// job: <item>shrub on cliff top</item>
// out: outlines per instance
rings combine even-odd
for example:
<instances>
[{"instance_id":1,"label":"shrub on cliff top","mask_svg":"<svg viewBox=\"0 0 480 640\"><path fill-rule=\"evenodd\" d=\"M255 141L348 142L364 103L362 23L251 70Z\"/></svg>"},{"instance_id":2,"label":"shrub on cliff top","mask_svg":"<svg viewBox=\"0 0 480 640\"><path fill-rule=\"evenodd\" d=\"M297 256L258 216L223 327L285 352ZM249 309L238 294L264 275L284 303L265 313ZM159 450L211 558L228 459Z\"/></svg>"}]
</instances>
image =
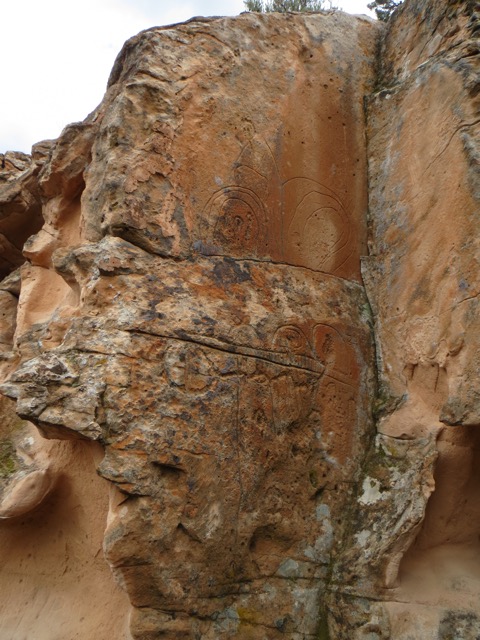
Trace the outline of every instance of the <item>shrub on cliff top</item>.
<instances>
[{"instance_id":1,"label":"shrub on cliff top","mask_svg":"<svg viewBox=\"0 0 480 640\"><path fill-rule=\"evenodd\" d=\"M367 5L369 9L374 10L378 19L382 21L387 21L390 17L394 10L402 4L403 4L403 0L375 0Z\"/></svg>"},{"instance_id":2,"label":"shrub on cliff top","mask_svg":"<svg viewBox=\"0 0 480 640\"><path fill-rule=\"evenodd\" d=\"M296 11L311 12L336 9L332 0L244 0L244 4L247 11L256 12L283 12ZM387 21L395 9L403 4L403 0L374 0L367 5L369 9L374 10L378 19L382 21Z\"/></svg>"},{"instance_id":3,"label":"shrub on cliff top","mask_svg":"<svg viewBox=\"0 0 480 640\"><path fill-rule=\"evenodd\" d=\"M332 0L244 0L244 4L247 10L254 12L278 12L301 11L311 11L309 12L319 11L327 9L333 9Z\"/></svg>"}]
</instances>

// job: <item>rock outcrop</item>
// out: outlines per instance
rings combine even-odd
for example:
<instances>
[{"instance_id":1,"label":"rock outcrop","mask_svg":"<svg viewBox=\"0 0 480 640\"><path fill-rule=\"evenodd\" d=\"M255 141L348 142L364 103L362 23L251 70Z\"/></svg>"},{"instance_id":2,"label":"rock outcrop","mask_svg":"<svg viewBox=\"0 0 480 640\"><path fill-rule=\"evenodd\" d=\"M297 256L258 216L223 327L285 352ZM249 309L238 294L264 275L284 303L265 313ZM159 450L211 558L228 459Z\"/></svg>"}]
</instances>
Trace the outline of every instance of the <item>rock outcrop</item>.
<instances>
[{"instance_id":1,"label":"rock outcrop","mask_svg":"<svg viewBox=\"0 0 480 640\"><path fill-rule=\"evenodd\" d=\"M478 348L477 314L478 114L478 52L475 2L408 0L387 28L369 19L340 13L245 15L235 18L195 19L179 26L149 29L128 41L117 59L103 103L82 123L68 126L57 141L35 146L33 156L5 153L0 196L0 227L6 276L0 284L2 393L16 400L17 419L4 398L0 448L0 536L8 553L0 561L14 575L16 562L34 595L15 629L10 610L18 590L0 610L0 636L51 638L49 610L74 607L78 615L59 617L57 637L139 639L346 639L473 638L480 632L475 608L480 589L477 459L478 391L475 376ZM60 535L48 543L29 537L34 526Z\"/></svg>"},{"instance_id":2,"label":"rock outcrop","mask_svg":"<svg viewBox=\"0 0 480 640\"><path fill-rule=\"evenodd\" d=\"M480 388L477 381L479 354L479 207L480 185L478 169L480 121L479 102L479 40L480 18L478 2L408 1L389 28L382 50L383 66L378 89L368 100L368 119L370 210L370 257L363 259L363 273L374 315L379 380L377 445L365 480L380 488L365 524L364 542L367 553L379 548L374 539L382 527L394 545L383 584L391 630L384 636L402 640L410 638L473 638L479 636L480 556L479 460ZM378 509L390 515L379 519Z\"/></svg>"}]
</instances>

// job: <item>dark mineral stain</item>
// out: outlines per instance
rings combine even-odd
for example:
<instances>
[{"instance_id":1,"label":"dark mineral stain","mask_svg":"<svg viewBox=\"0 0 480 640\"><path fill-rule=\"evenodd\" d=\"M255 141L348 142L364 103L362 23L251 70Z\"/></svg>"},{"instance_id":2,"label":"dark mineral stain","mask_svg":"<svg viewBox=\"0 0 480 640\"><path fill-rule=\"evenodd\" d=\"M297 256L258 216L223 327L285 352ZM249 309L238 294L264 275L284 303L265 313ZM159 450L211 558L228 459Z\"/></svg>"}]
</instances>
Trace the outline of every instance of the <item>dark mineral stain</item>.
<instances>
[{"instance_id":1,"label":"dark mineral stain","mask_svg":"<svg viewBox=\"0 0 480 640\"><path fill-rule=\"evenodd\" d=\"M230 258L224 258L216 264L213 270L213 275L217 284L225 286L225 285L238 284L251 280L250 268L245 264L241 265L236 261Z\"/></svg>"}]
</instances>

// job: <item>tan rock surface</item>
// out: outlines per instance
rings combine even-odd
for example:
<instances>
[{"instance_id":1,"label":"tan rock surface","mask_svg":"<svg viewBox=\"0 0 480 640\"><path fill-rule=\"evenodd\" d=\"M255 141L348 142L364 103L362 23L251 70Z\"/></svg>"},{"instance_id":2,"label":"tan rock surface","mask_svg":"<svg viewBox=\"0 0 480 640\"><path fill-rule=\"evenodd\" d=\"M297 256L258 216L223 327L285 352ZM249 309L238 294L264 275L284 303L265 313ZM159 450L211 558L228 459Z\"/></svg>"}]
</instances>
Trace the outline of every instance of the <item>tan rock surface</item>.
<instances>
[{"instance_id":1,"label":"tan rock surface","mask_svg":"<svg viewBox=\"0 0 480 640\"><path fill-rule=\"evenodd\" d=\"M19 415L34 422L45 437L95 439L106 449L98 471L120 489L109 511L105 547L108 560L134 607L131 630L135 638L303 638L316 636L334 546L341 542L342 517L361 467L365 441L373 437L370 404L374 383L370 315L360 277L360 256L366 252L366 157L363 99L374 82L375 23L340 14L245 16L234 19L197 20L172 28L147 30L126 44L115 65L104 102L86 122L66 128L38 177L45 225L25 246L13 348L7 364L11 373L3 392L16 398Z\"/></svg>"},{"instance_id":2,"label":"tan rock surface","mask_svg":"<svg viewBox=\"0 0 480 640\"><path fill-rule=\"evenodd\" d=\"M95 468L102 456L101 450L87 443L49 442L41 438L33 425L21 420L15 415L13 403L2 397L0 404L0 568L0 638L7 640L99 639L105 640L129 638L128 621L130 606L124 592L115 584L103 554L102 545L110 494L108 483L95 476ZM4 277L0 284L0 349L3 372L8 371L16 361L17 329L21 329L25 312L17 306L22 287L19 267L25 260L21 250L26 238L42 226L42 197L38 182L38 174L47 161L51 144L42 143L34 147L32 156L10 152L1 157L0 186L0 274ZM44 287L38 309L32 311L38 317L41 307L45 305L48 292ZM23 280L33 267L23 266Z\"/></svg>"},{"instance_id":3,"label":"tan rock surface","mask_svg":"<svg viewBox=\"0 0 480 640\"><path fill-rule=\"evenodd\" d=\"M8 152L0 155L0 277L4 277L24 262L22 251L25 241L40 229L43 223L38 182L38 174L46 159L51 145L50 140L33 146L32 156L18 152Z\"/></svg>"},{"instance_id":4,"label":"tan rock surface","mask_svg":"<svg viewBox=\"0 0 480 640\"><path fill-rule=\"evenodd\" d=\"M383 579L384 599L389 602L382 614L389 621L387 638L474 638L480 631L478 600L480 593L479 535L480 527L478 460L479 390L478 379L479 328L478 324L479 248L478 222L479 206L478 155L479 151L478 52L478 15L473 2L409 1L393 22L383 46L383 87L369 100L369 170L371 226L370 257L364 261L363 272L374 314L380 385L378 430L381 434L370 475L379 488L379 503L383 503L386 516L373 515L365 531L381 527L392 535L399 513L407 525L396 543L395 558L390 550L384 557L392 568ZM399 470L382 450L385 439L409 448L407 474L402 470L402 490L392 495L397 483L385 482L386 465L390 474ZM372 537L366 533L367 549Z\"/></svg>"},{"instance_id":5,"label":"tan rock surface","mask_svg":"<svg viewBox=\"0 0 480 640\"><path fill-rule=\"evenodd\" d=\"M97 638L101 640L127 640L130 605L125 595L114 582L101 550L110 490L107 483L95 475L95 467L102 458L101 448L90 443L45 441L32 424L24 423L15 416L13 403L3 397L0 406L0 593L0 638L7 640L52 640Z\"/></svg>"}]
</instances>

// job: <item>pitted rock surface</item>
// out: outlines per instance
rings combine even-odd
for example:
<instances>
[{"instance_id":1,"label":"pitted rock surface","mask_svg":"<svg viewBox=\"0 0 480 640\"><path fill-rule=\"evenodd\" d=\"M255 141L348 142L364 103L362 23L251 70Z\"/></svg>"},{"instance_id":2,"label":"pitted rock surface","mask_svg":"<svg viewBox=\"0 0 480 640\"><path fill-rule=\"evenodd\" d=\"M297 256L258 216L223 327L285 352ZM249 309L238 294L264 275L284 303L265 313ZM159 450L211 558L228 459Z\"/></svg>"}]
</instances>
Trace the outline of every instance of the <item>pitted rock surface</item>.
<instances>
[{"instance_id":1,"label":"pitted rock surface","mask_svg":"<svg viewBox=\"0 0 480 640\"><path fill-rule=\"evenodd\" d=\"M341 14L269 15L246 14L235 19L194 20L178 27L150 29L126 43L115 65L104 102L84 123L66 128L38 177L45 226L25 244L13 350L6 356L4 393L16 398L20 417L35 423L46 438L85 438L100 442L106 450L98 471L118 488L118 503L111 506L105 540L106 557L134 607L131 630L134 637L315 637L335 545L341 543L342 517L361 467L364 445L374 434L369 401L375 391L370 311L360 277L360 256L366 252L367 174L363 99L374 83L375 22Z\"/></svg>"}]
</instances>

